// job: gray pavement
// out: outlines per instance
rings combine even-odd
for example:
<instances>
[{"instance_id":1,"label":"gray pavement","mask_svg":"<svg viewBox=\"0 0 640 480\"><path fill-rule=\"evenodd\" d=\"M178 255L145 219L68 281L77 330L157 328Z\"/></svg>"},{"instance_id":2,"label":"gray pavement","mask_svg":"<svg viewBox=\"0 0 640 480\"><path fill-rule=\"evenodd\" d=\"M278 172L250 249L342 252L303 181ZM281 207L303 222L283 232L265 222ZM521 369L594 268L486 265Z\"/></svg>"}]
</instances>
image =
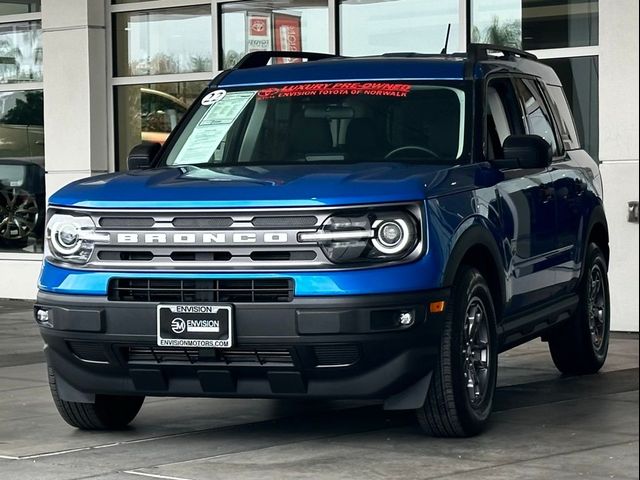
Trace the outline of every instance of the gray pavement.
<instances>
[{"instance_id":1,"label":"gray pavement","mask_svg":"<svg viewBox=\"0 0 640 480\"><path fill-rule=\"evenodd\" d=\"M0 480L27 479L85 479L92 478L130 480L147 478L168 479L329 479L340 478L371 479L382 478L427 479L621 479L638 478L639 421L638 414L638 335L614 334L607 363L601 374L584 377L560 377L552 363L545 344L537 340L501 355L496 411L489 431L476 438L460 440L434 439L421 435L410 413L383 411L379 405L363 402L295 402L256 400L149 398L131 428L123 432L81 432L68 427L59 417L49 395L39 335L31 319L32 306L28 302L0 301Z\"/></svg>"}]
</instances>

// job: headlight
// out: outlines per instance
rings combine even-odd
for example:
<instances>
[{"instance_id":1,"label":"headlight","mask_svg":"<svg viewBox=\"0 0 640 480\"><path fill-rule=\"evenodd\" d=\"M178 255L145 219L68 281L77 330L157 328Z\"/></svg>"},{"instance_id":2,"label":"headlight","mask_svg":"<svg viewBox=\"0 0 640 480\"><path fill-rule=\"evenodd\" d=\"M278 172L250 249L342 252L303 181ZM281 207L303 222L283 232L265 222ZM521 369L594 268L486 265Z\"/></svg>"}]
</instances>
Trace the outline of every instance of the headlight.
<instances>
[{"instance_id":1,"label":"headlight","mask_svg":"<svg viewBox=\"0 0 640 480\"><path fill-rule=\"evenodd\" d=\"M96 242L109 242L109 235L105 233L97 233L92 219L87 216L77 216L57 213L52 215L48 222L46 230L46 241L45 257L51 258L68 262L81 264L87 262L91 256Z\"/></svg>"},{"instance_id":2,"label":"headlight","mask_svg":"<svg viewBox=\"0 0 640 480\"><path fill-rule=\"evenodd\" d=\"M299 242L315 242L319 244L329 260L335 263L346 263L379 262L403 259L415 250L420 241L420 233L417 227L418 222L411 213L404 211L370 211L358 213L337 215L329 217L318 231L299 233Z\"/></svg>"}]
</instances>

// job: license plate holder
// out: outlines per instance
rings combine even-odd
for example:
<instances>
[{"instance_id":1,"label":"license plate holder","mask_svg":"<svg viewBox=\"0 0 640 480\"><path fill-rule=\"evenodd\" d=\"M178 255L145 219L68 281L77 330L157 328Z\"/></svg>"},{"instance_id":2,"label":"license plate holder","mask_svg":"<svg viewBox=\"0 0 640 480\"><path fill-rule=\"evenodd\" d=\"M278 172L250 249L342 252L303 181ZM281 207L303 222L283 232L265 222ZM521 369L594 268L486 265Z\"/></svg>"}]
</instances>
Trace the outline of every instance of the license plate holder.
<instances>
[{"instance_id":1,"label":"license plate holder","mask_svg":"<svg viewBox=\"0 0 640 480\"><path fill-rule=\"evenodd\" d=\"M167 347L223 348L229 348L233 346L233 309L231 305L225 304L159 304L157 308L157 345Z\"/></svg>"}]
</instances>

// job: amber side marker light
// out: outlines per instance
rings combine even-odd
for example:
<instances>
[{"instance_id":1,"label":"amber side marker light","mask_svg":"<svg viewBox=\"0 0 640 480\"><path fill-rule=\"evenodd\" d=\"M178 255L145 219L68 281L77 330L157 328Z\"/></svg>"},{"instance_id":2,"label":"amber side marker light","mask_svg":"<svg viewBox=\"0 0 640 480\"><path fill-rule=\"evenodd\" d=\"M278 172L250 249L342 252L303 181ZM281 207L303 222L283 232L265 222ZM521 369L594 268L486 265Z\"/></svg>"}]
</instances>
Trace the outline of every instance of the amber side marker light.
<instances>
[{"instance_id":1,"label":"amber side marker light","mask_svg":"<svg viewBox=\"0 0 640 480\"><path fill-rule=\"evenodd\" d=\"M438 301L436 302L431 302L429 306L429 309L430 313L441 313L444 311L446 302L444 301Z\"/></svg>"}]
</instances>

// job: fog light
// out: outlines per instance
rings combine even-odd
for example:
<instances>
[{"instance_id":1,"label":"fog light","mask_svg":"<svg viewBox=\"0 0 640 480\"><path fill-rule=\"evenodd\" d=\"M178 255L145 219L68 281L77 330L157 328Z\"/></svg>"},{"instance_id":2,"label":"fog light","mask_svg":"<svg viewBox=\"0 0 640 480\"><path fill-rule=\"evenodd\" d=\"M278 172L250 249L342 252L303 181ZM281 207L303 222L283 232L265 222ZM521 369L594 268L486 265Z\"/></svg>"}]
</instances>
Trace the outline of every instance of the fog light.
<instances>
[{"instance_id":1,"label":"fog light","mask_svg":"<svg viewBox=\"0 0 640 480\"><path fill-rule=\"evenodd\" d=\"M36 312L36 318L37 322L41 324L45 324L49 323L49 312L46 310L42 309L38 309Z\"/></svg>"},{"instance_id":2,"label":"fog light","mask_svg":"<svg viewBox=\"0 0 640 480\"><path fill-rule=\"evenodd\" d=\"M414 319L413 312L402 312L400 315L399 320L400 324L406 326L411 325L414 321Z\"/></svg>"}]
</instances>

